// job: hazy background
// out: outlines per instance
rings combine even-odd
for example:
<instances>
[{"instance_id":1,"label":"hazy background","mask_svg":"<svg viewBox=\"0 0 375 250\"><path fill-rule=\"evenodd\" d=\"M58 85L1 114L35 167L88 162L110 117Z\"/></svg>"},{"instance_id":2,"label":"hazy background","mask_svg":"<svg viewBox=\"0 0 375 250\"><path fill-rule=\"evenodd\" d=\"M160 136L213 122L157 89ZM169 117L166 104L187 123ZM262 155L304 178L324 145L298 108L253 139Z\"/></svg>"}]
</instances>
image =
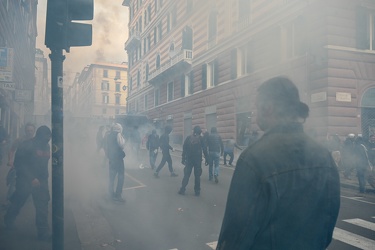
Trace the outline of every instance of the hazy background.
<instances>
[{"instance_id":1,"label":"hazy background","mask_svg":"<svg viewBox=\"0 0 375 250\"><path fill-rule=\"evenodd\" d=\"M70 85L76 72L80 72L87 65L96 62L110 62L119 63L127 61L127 55L124 46L128 36L128 20L129 22L128 8L122 5L123 0L94 0L94 19L90 22L93 26L93 42L91 47L72 47L69 54L64 51L66 58L64 62L65 83ZM45 33L46 12L47 6L47 0L38 0L38 7L37 26L38 30L37 43L36 47L42 49L46 58L50 54L50 50L44 45ZM48 58L49 70L50 68L50 61Z\"/></svg>"}]
</instances>

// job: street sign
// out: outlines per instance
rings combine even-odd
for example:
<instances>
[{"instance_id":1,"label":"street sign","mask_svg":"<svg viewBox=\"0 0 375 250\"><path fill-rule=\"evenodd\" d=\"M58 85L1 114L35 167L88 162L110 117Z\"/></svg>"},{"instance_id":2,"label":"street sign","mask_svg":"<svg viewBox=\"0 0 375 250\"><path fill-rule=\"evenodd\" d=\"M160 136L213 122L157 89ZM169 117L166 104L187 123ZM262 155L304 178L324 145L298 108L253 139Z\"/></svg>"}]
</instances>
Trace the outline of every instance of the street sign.
<instances>
[{"instance_id":1,"label":"street sign","mask_svg":"<svg viewBox=\"0 0 375 250\"><path fill-rule=\"evenodd\" d=\"M4 81L5 82L12 82L13 59L13 49L9 48L0 48L0 82Z\"/></svg>"},{"instance_id":2,"label":"street sign","mask_svg":"<svg viewBox=\"0 0 375 250\"><path fill-rule=\"evenodd\" d=\"M15 92L15 101L20 102L31 102L33 98L32 93L32 91L30 90L20 90L16 89Z\"/></svg>"},{"instance_id":3,"label":"street sign","mask_svg":"<svg viewBox=\"0 0 375 250\"><path fill-rule=\"evenodd\" d=\"M0 89L13 90L14 92L15 88L15 84L11 82L1 82L0 80Z\"/></svg>"}]
</instances>

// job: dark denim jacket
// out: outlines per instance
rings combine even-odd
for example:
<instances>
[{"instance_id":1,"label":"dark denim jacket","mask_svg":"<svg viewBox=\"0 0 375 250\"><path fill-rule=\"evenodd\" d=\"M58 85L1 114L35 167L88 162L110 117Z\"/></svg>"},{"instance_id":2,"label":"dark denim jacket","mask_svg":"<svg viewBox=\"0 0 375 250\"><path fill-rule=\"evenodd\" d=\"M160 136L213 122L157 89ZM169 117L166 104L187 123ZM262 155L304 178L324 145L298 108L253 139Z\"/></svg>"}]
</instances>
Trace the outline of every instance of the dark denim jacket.
<instances>
[{"instance_id":1,"label":"dark denim jacket","mask_svg":"<svg viewBox=\"0 0 375 250\"><path fill-rule=\"evenodd\" d=\"M240 155L231 184L217 249L224 250L246 250L250 249L269 250L275 249L280 250L316 250L325 249L330 243L340 207L340 185L338 172L329 151L303 133L302 124L290 124L277 127L268 132L259 140L250 146Z\"/></svg>"}]
</instances>

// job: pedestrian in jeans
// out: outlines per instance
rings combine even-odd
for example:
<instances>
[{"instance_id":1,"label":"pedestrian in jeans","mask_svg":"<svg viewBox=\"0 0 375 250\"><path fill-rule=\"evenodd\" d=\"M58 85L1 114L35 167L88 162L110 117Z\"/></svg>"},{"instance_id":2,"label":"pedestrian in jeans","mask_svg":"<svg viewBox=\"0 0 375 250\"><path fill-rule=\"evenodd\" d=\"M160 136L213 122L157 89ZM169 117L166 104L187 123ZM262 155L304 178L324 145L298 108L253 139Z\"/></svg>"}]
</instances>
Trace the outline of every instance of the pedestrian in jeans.
<instances>
[{"instance_id":1,"label":"pedestrian in jeans","mask_svg":"<svg viewBox=\"0 0 375 250\"><path fill-rule=\"evenodd\" d=\"M215 180L215 183L218 183L219 170L219 166L220 156L223 156L224 146L223 148L223 143L221 137L217 132L217 128L216 127L212 127L211 129L211 133L209 135L207 139L209 156L209 180L211 181L214 176Z\"/></svg>"},{"instance_id":2,"label":"pedestrian in jeans","mask_svg":"<svg viewBox=\"0 0 375 250\"><path fill-rule=\"evenodd\" d=\"M153 169L155 168L155 164L158 153L159 143L159 137L155 129L153 129L151 134L149 135L147 140L146 147L149 151L149 157L151 169Z\"/></svg>"},{"instance_id":3,"label":"pedestrian in jeans","mask_svg":"<svg viewBox=\"0 0 375 250\"><path fill-rule=\"evenodd\" d=\"M122 197L122 191L124 183L124 160L125 154L124 150L125 146L125 141L122 135L122 127L119 123L115 123L112 127L111 131L108 135L107 140L107 156L109 160L109 194L114 201L125 202L125 201ZM115 191L114 189L115 179L117 175L117 185Z\"/></svg>"},{"instance_id":4,"label":"pedestrian in jeans","mask_svg":"<svg viewBox=\"0 0 375 250\"><path fill-rule=\"evenodd\" d=\"M170 146L169 141L169 135L172 131L172 127L167 125L165 128L165 132L164 133L160 138L160 147L162 151L162 159L159 165L154 174L155 178L159 178L159 174L160 170L164 167L165 163L168 163L168 167L170 172L171 177L175 177L179 176L175 173L174 172L172 165L172 161L170 153L170 150L174 151L173 147Z\"/></svg>"},{"instance_id":5,"label":"pedestrian in jeans","mask_svg":"<svg viewBox=\"0 0 375 250\"><path fill-rule=\"evenodd\" d=\"M234 158L234 149L235 147L239 149L240 150L242 150L243 149L239 147L235 141L233 137L232 137L225 143L224 150L224 165L228 165L226 163L226 158L228 154L230 158L229 161L229 166L234 166L232 165Z\"/></svg>"}]
</instances>

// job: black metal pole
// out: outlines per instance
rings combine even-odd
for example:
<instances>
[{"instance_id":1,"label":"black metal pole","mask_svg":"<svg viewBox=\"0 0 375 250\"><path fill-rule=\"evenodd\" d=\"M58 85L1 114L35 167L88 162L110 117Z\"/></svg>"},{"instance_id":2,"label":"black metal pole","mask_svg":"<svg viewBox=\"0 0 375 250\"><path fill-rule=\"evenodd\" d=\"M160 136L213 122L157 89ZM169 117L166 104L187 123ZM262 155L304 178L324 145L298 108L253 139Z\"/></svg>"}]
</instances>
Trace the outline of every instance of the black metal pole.
<instances>
[{"instance_id":1,"label":"black metal pole","mask_svg":"<svg viewBox=\"0 0 375 250\"><path fill-rule=\"evenodd\" d=\"M52 120L52 250L64 250L64 189L63 166L63 87L63 62L65 58L62 49L51 49L51 53L49 56L51 60L51 98Z\"/></svg>"}]
</instances>

